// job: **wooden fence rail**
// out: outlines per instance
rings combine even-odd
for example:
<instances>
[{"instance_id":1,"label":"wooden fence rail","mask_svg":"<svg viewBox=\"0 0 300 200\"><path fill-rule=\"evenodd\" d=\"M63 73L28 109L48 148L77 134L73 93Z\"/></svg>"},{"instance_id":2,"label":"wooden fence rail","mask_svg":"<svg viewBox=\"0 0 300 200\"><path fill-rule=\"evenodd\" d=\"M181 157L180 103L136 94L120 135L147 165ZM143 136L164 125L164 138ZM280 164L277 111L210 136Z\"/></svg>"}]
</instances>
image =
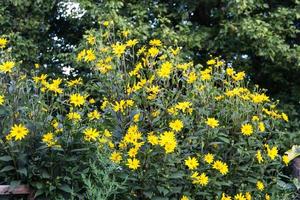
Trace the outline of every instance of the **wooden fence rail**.
<instances>
[{"instance_id":1,"label":"wooden fence rail","mask_svg":"<svg viewBox=\"0 0 300 200\"><path fill-rule=\"evenodd\" d=\"M29 186L25 185L20 185L16 187L12 187L9 185L0 185L0 196L27 196L27 199L30 200L34 200L34 192Z\"/></svg>"}]
</instances>

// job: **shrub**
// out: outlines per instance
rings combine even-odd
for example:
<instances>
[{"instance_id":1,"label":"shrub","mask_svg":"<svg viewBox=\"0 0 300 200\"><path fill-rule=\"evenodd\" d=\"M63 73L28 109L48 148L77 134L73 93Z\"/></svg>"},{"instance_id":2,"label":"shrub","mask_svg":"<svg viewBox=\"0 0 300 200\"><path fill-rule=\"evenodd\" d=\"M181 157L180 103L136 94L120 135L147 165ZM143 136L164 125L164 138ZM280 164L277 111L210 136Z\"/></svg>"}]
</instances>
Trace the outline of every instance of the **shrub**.
<instances>
[{"instance_id":1,"label":"shrub","mask_svg":"<svg viewBox=\"0 0 300 200\"><path fill-rule=\"evenodd\" d=\"M84 75L88 78L87 85L96 99L100 101L104 122L113 133L110 159L121 167L119 177L128 176L127 185L128 193L123 199L228 199L269 199L290 198L294 188L289 182L289 178L283 174L283 169L289 161L283 150L287 133L280 130L289 117L276 109L277 102L272 101L259 86L249 89L247 75L243 72L236 72L232 66L219 58L212 58L203 66L189 61L187 57L180 56L180 47L167 45L158 39L152 39L148 43L130 35L130 30L122 30L111 22L107 21L101 24L100 30L90 31L86 37L86 42L80 48L77 57L79 70L83 66L92 72Z\"/></svg>"},{"instance_id":2,"label":"shrub","mask_svg":"<svg viewBox=\"0 0 300 200\"><path fill-rule=\"evenodd\" d=\"M168 45L156 38L146 43L130 35L130 30L120 30L111 22L107 21L101 24L101 29L90 31L76 58L78 65L75 72L81 75L74 78L58 78L42 72L45 66L37 66L27 75L22 71L21 63L13 62L5 47L1 48L2 59L0 68L1 94L0 102L1 124L1 133L0 166L1 183L28 183L37 190L36 196L43 198L72 199L89 198L144 199L235 199L240 200L289 198L294 189L289 180L283 173L283 169L289 162L287 155L283 155L288 143L286 133L280 130L284 121L288 121L288 116L276 109L276 104L258 87L249 89L245 72L236 72L230 64L219 58L213 58L204 65L196 64L180 54L180 48ZM80 68L87 68L89 73L80 74ZM110 159L109 163L105 157Z\"/></svg>"},{"instance_id":3,"label":"shrub","mask_svg":"<svg viewBox=\"0 0 300 200\"><path fill-rule=\"evenodd\" d=\"M1 47L0 84L0 131L0 184L9 184L13 186L20 184L28 184L36 190L35 196L42 199L77 199L82 198L90 192L86 185L91 174L102 172L107 183L110 177L114 187L110 188L110 193L117 185L114 181L113 174L108 169L112 169L113 164L104 159L99 159L105 155L106 144L110 141L111 133L104 128L101 117L92 99L86 95L80 78L73 80L68 80L61 78L51 78L50 75L39 73L43 68L36 64L30 74L25 74L22 68L22 63L14 61L10 54L9 48ZM90 181L95 188L99 182ZM91 160L97 160L91 164Z\"/></svg>"}]
</instances>

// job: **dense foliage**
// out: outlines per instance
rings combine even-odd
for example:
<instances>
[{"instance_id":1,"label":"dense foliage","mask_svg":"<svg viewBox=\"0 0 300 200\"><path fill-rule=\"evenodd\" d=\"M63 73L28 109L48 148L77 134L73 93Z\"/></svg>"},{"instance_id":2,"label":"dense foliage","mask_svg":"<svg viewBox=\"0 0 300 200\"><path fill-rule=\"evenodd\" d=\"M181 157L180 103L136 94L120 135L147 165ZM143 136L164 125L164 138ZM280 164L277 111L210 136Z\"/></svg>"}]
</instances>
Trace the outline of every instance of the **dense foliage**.
<instances>
[{"instance_id":1,"label":"dense foliage","mask_svg":"<svg viewBox=\"0 0 300 200\"><path fill-rule=\"evenodd\" d=\"M13 49L17 56L29 66L36 62L48 65L47 71L59 71L62 66L72 65L69 54L82 38L84 31L99 26L98 21L102 19L113 19L116 23L120 23L124 26L134 27L133 32L140 35L145 39L157 36L167 42L179 44L185 48L185 53L189 54L196 60L204 62L208 59L209 54L220 55L239 68L247 71L254 82L269 90L269 93L292 105L287 109L290 110L295 106L299 114L299 58L299 0L280 1L276 0L267 1L257 0L202 0L198 1L182 0L166 1L162 0L150 1L146 0L140 1L114 1L84 0L70 1L58 0L54 1L44 0L39 1L31 0L5 0L0 3L1 11L1 34L10 35L17 48ZM293 118L298 114L290 112ZM292 124L297 127L298 122Z\"/></svg>"},{"instance_id":2,"label":"dense foliage","mask_svg":"<svg viewBox=\"0 0 300 200\"><path fill-rule=\"evenodd\" d=\"M76 81L63 80L59 78L53 79L44 74L38 77L34 76L39 72L39 66L37 63L29 75L24 74L27 70L22 68L22 64L10 56L10 47L6 48L7 39L0 38L1 44L0 87L0 128L1 132L0 137L0 185L8 184L14 187L20 184L28 184L36 190L35 196L43 199L47 198L54 199L88 198L97 195L101 197L115 195L115 191L120 187L119 183L115 182L113 175L115 168L109 161L106 152L106 148L101 148L101 155L98 150L100 144L89 143L89 137L83 139L82 134L89 131L88 127L92 124L93 128L103 129L103 125L99 121L100 116L96 109L92 99L82 112L89 112L89 117L79 122L75 121L77 115L81 119L79 114L76 115L68 105L73 103L67 100L71 93L82 90L80 80ZM105 134L102 138L109 138L110 134L107 130L103 130ZM91 185L101 185L101 188L94 189ZM58 87L62 84L66 85L64 89ZM38 88L42 82L44 88Z\"/></svg>"},{"instance_id":3,"label":"dense foliage","mask_svg":"<svg viewBox=\"0 0 300 200\"><path fill-rule=\"evenodd\" d=\"M170 46L158 39L143 40L134 36L131 29L124 29L110 20L100 21L100 28L89 31L79 49L76 59L78 74L82 71L89 72L71 79L56 78L44 73L44 67L36 63L30 71L22 68L22 64L13 58L6 38L2 38L0 71L1 91L0 102L1 124L0 175L2 184L18 185L25 182L37 190L36 197L62 199L79 198L108 199L112 198L123 199L219 199L224 200L233 198L238 200L292 198L295 187L284 171L290 160L284 153L291 146L288 133L282 131L283 123L289 121L287 114L277 110L276 106L258 85L249 90L245 72L234 70L231 65L220 58L213 58L207 61L205 65L195 64L182 54L180 46Z\"/></svg>"},{"instance_id":4,"label":"dense foliage","mask_svg":"<svg viewBox=\"0 0 300 200\"><path fill-rule=\"evenodd\" d=\"M299 0L282 1L236 0L165 1L161 0L147 1L54 0L2 0L0 4L0 55L0 184L9 184L13 186L23 183L31 185L37 192L37 198L64 199L222 199L248 200L253 199L291 199L299 182L291 180L288 166L291 159L297 156L298 150L285 152L300 141L300 134L287 132L296 130L299 125L299 68ZM278 97L281 101L274 101L272 97ZM264 89L259 88L255 83L259 83Z\"/></svg>"}]
</instances>

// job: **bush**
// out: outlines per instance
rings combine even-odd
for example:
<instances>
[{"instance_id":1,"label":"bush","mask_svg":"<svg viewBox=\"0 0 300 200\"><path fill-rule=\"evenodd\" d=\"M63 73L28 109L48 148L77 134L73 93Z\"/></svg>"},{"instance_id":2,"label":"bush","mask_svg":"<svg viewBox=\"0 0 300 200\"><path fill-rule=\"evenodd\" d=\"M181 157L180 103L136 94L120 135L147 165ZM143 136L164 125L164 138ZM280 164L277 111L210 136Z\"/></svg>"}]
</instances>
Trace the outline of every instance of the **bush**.
<instances>
[{"instance_id":1,"label":"bush","mask_svg":"<svg viewBox=\"0 0 300 200\"><path fill-rule=\"evenodd\" d=\"M42 68L37 63L31 73L26 75L22 69L22 63L13 61L8 48L1 48L0 82L0 128L1 132L0 139L0 184L9 184L13 186L20 184L28 184L36 190L35 196L42 199L78 199L88 195L90 189L86 185L91 174L102 172L107 183L111 177L112 187L107 195L111 193L118 185L114 182L113 173L107 169L112 170L113 163L99 157L104 157L107 147L106 143L110 142L110 133L101 122L102 120L93 99L89 97L89 104L85 100L86 96L82 96L78 93L84 90L81 79L73 80L68 80L60 78L52 78L45 74L37 75ZM94 188L99 182L90 181ZM84 106L80 106L83 99ZM96 161L91 163L91 159Z\"/></svg>"},{"instance_id":2,"label":"bush","mask_svg":"<svg viewBox=\"0 0 300 200\"><path fill-rule=\"evenodd\" d=\"M110 159L121 166L123 170L118 173L120 177L128 175L127 186L128 191L125 199L223 199L269 199L290 198L294 189L288 177L283 174L283 170L289 161L283 148L289 142L285 140L287 133L280 130L288 120L287 115L275 109L277 102L272 101L257 85L252 89L248 89L248 78L244 72L236 72L230 64L218 58L213 58L206 63L205 67L191 62L187 58L180 55L180 47L166 45L158 39L152 39L149 43L145 43L140 39L130 35L130 30L122 30L112 22L106 21L101 24L100 30L90 31L86 37L86 42L80 47L77 57L79 69L83 67L91 71L85 75L88 80L87 86L97 100L101 101L102 115L105 123L113 133L113 142Z\"/></svg>"},{"instance_id":3,"label":"bush","mask_svg":"<svg viewBox=\"0 0 300 200\"><path fill-rule=\"evenodd\" d=\"M0 166L1 183L11 184L28 183L37 190L36 196L43 198L72 199L92 198L141 199L238 199L236 200L290 198L294 190L288 176L283 175L283 170L289 162L287 155L283 155L288 145L286 133L280 130L289 116L276 110L276 104L258 87L249 90L245 72L236 72L230 64L218 58L213 58L204 65L196 64L180 54L180 47L166 45L158 39L153 39L148 43L144 43L130 35L130 30L121 30L112 22L106 21L101 24L101 29L90 31L76 58L78 65L73 75L80 74L73 78L60 78L42 73L44 67L37 64L30 74L25 75L22 71L21 63L14 63L6 49L2 47L2 57L0 69L1 92L0 105L2 135L1 133ZM81 74L81 68L87 68L89 72Z\"/></svg>"}]
</instances>

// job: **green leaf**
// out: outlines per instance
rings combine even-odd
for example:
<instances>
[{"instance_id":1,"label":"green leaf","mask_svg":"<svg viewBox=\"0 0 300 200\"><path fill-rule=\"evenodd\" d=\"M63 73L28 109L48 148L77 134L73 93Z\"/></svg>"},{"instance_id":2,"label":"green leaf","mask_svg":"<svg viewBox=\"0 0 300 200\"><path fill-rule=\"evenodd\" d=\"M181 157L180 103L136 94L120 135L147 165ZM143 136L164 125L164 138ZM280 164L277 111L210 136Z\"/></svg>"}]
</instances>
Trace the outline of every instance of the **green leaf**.
<instances>
[{"instance_id":1,"label":"green leaf","mask_svg":"<svg viewBox=\"0 0 300 200\"><path fill-rule=\"evenodd\" d=\"M0 161L3 161L7 162L12 160L11 156L1 156L0 159Z\"/></svg>"},{"instance_id":2,"label":"green leaf","mask_svg":"<svg viewBox=\"0 0 300 200\"><path fill-rule=\"evenodd\" d=\"M64 184L59 187L58 188L63 191L67 193L73 193L73 191L69 185L65 184Z\"/></svg>"},{"instance_id":3,"label":"green leaf","mask_svg":"<svg viewBox=\"0 0 300 200\"><path fill-rule=\"evenodd\" d=\"M25 168L21 168L23 169L18 169L17 172L20 172L18 173L25 175L23 176L27 176L27 169Z\"/></svg>"},{"instance_id":4,"label":"green leaf","mask_svg":"<svg viewBox=\"0 0 300 200\"><path fill-rule=\"evenodd\" d=\"M158 186L157 187L158 191L161 193L165 196L167 193L168 195L169 190L164 187Z\"/></svg>"},{"instance_id":5,"label":"green leaf","mask_svg":"<svg viewBox=\"0 0 300 200\"><path fill-rule=\"evenodd\" d=\"M283 189L284 190L292 190L293 189L293 185L285 182L281 180L278 180L277 183L277 185Z\"/></svg>"},{"instance_id":6,"label":"green leaf","mask_svg":"<svg viewBox=\"0 0 300 200\"><path fill-rule=\"evenodd\" d=\"M90 149L88 148L82 148L78 149L74 149L70 151L72 152L77 152L88 151Z\"/></svg>"},{"instance_id":7,"label":"green leaf","mask_svg":"<svg viewBox=\"0 0 300 200\"><path fill-rule=\"evenodd\" d=\"M149 191L144 191L143 193L147 198L151 199L153 195L153 192Z\"/></svg>"},{"instance_id":8,"label":"green leaf","mask_svg":"<svg viewBox=\"0 0 300 200\"><path fill-rule=\"evenodd\" d=\"M225 143L230 144L230 140L228 138L224 137L220 136L222 137L218 137L219 139Z\"/></svg>"},{"instance_id":9,"label":"green leaf","mask_svg":"<svg viewBox=\"0 0 300 200\"><path fill-rule=\"evenodd\" d=\"M185 175L183 171L177 171L179 172L172 173L169 177L169 178L178 179L183 178L184 174Z\"/></svg>"},{"instance_id":10,"label":"green leaf","mask_svg":"<svg viewBox=\"0 0 300 200\"><path fill-rule=\"evenodd\" d=\"M21 182L19 179L18 181L14 180L10 182L10 187L15 188L21 184Z\"/></svg>"},{"instance_id":11,"label":"green leaf","mask_svg":"<svg viewBox=\"0 0 300 200\"><path fill-rule=\"evenodd\" d=\"M1 172L5 172L10 171L14 169L14 167L9 165L10 166L6 166L3 168L2 169L0 172L1 174Z\"/></svg>"},{"instance_id":12,"label":"green leaf","mask_svg":"<svg viewBox=\"0 0 300 200\"><path fill-rule=\"evenodd\" d=\"M44 195L44 191L42 190L37 190L35 193L34 197L36 198L37 197L42 195L43 193Z\"/></svg>"}]
</instances>

